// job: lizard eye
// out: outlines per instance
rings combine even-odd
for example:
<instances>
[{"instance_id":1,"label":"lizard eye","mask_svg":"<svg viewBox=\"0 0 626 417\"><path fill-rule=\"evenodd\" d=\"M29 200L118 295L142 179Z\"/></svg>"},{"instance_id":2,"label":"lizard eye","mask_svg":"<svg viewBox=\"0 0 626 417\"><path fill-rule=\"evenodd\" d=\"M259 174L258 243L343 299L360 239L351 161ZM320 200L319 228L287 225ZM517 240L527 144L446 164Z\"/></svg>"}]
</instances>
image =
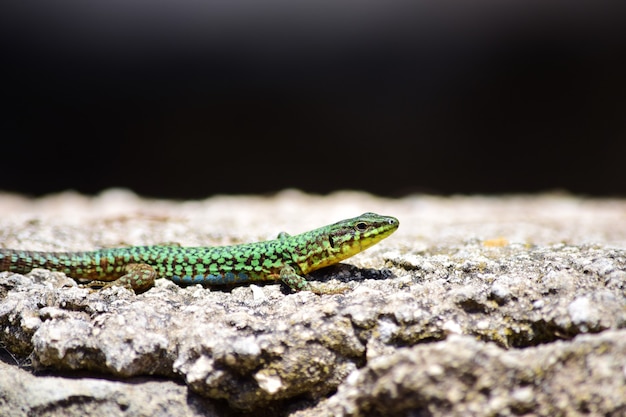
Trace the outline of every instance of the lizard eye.
<instances>
[{"instance_id":1,"label":"lizard eye","mask_svg":"<svg viewBox=\"0 0 626 417\"><path fill-rule=\"evenodd\" d=\"M360 222L355 225L356 230L361 231L365 231L368 227L368 225L364 222Z\"/></svg>"}]
</instances>

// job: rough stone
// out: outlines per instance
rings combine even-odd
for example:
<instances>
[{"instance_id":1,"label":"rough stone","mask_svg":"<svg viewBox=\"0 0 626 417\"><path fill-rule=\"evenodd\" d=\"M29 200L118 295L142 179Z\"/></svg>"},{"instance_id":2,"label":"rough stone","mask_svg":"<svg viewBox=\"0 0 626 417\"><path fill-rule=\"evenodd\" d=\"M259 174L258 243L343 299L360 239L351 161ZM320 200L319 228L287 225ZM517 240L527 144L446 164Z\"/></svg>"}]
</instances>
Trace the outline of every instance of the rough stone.
<instances>
[{"instance_id":1,"label":"rough stone","mask_svg":"<svg viewBox=\"0 0 626 417\"><path fill-rule=\"evenodd\" d=\"M480 197L461 196L445 198L420 195L390 200L352 191L317 197L290 190L270 197L220 196L189 202L145 200L123 190L111 190L93 198L70 193L34 199L8 194L0 195L0 241L3 247L37 250L80 250L114 246L177 242L184 246L228 244L269 239L284 231L294 234L371 210L400 218L400 230L383 242L341 264L314 273L310 278L331 286L350 286L345 294L318 296L308 292L293 293L279 283L228 288L180 287L167 280L158 280L154 288L139 295L117 287L97 291L85 288L63 274L38 269L23 275L0 271L0 390L0 416L142 415L256 415L260 416L493 415L626 415L626 201L586 199L563 195Z\"/></svg>"}]
</instances>

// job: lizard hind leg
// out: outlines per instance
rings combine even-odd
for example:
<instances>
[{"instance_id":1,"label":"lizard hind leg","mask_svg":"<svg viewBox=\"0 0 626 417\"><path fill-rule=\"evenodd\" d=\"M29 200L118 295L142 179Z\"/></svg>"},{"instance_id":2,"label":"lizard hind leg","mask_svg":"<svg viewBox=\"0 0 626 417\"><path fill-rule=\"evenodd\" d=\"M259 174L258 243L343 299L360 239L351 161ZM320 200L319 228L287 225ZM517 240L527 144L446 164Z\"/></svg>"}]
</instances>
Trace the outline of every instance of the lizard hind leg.
<instances>
[{"instance_id":1,"label":"lizard hind leg","mask_svg":"<svg viewBox=\"0 0 626 417\"><path fill-rule=\"evenodd\" d=\"M98 281L93 281L86 285L92 287L102 287L102 289L108 288L114 286L119 286L133 291L138 294L146 291L153 286L157 275L156 270L150 265L139 263L132 263L125 266L125 274L116 280L108 282Z\"/></svg>"}]
</instances>

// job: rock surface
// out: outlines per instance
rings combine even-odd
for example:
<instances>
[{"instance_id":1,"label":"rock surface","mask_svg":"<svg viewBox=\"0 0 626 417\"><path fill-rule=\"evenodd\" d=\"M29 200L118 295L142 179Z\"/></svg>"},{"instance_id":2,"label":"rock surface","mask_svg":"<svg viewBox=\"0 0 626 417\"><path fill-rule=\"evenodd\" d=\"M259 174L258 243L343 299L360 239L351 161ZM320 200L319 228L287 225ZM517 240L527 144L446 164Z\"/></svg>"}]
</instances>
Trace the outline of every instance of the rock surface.
<instances>
[{"instance_id":1,"label":"rock surface","mask_svg":"<svg viewBox=\"0 0 626 417\"><path fill-rule=\"evenodd\" d=\"M344 294L318 296L308 292L293 293L279 283L224 288L180 287L167 280L158 280L155 287L139 295L116 287L94 292L62 274L38 269L24 275L0 272L0 416L144 415L222 416L251 414L260 416L513 415L626 415L626 201L590 199L561 195L444 198L419 195L390 200L352 191L317 197L290 190L271 196L219 196L200 201L180 202L142 199L123 190L111 190L92 198L70 193L34 199L8 194L0 195L0 246L36 250L81 250L115 246L177 242L184 246L228 244L272 239L281 231L298 233L368 211L397 216L400 230L382 242L341 264L314 273L312 278L330 286L347 285L352 289Z\"/></svg>"}]
</instances>

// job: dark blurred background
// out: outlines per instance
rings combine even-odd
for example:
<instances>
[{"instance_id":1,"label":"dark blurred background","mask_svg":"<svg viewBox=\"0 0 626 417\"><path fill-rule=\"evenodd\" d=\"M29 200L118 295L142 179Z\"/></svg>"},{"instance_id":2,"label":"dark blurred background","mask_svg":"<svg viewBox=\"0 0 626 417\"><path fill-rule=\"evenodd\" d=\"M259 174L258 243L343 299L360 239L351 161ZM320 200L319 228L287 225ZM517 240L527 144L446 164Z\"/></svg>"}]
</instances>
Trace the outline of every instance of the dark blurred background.
<instances>
[{"instance_id":1,"label":"dark blurred background","mask_svg":"<svg viewBox=\"0 0 626 417\"><path fill-rule=\"evenodd\" d=\"M202 198L218 193L268 193L291 187L317 193L354 188L392 197L418 192L441 194L538 192L556 190L592 196L626 196L624 169L626 154L626 23L624 2L506 1L311 1L254 1L134 0L30 2L4 2L0 9L0 34L2 83L0 189L38 195L70 189L92 194L110 187L127 187L142 195L171 198Z\"/></svg>"}]
</instances>

